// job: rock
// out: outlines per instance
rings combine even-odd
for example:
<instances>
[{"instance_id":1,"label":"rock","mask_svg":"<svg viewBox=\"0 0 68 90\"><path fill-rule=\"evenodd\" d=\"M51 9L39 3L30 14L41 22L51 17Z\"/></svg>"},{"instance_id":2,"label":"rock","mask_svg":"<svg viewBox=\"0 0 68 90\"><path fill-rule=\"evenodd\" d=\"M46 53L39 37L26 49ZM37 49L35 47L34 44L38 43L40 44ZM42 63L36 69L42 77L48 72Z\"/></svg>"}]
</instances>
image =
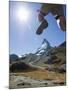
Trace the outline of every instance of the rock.
<instances>
[{"instance_id":1,"label":"rock","mask_svg":"<svg viewBox=\"0 0 68 90\"><path fill-rule=\"evenodd\" d=\"M53 82L53 84L58 85L64 85L64 82Z\"/></svg>"},{"instance_id":2,"label":"rock","mask_svg":"<svg viewBox=\"0 0 68 90\"><path fill-rule=\"evenodd\" d=\"M64 64L62 65L58 68L58 70L61 74L62 73L66 72L66 65Z\"/></svg>"},{"instance_id":3,"label":"rock","mask_svg":"<svg viewBox=\"0 0 68 90\"><path fill-rule=\"evenodd\" d=\"M26 82L22 82L22 83L17 84L17 86L26 86L24 85L30 86L31 84Z\"/></svg>"},{"instance_id":4,"label":"rock","mask_svg":"<svg viewBox=\"0 0 68 90\"><path fill-rule=\"evenodd\" d=\"M48 85L48 83L43 83L46 85Z\"/></svg>"}]
</instances>

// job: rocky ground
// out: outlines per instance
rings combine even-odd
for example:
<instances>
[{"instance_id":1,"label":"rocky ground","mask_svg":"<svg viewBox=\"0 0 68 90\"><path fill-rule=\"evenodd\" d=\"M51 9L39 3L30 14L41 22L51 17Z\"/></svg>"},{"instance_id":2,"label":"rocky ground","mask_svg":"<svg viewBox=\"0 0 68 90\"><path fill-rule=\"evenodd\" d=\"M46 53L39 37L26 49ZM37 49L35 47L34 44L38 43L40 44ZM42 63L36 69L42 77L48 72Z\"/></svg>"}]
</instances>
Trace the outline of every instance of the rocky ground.
<instances>
[{"instance_id":1,"label":"rocky ground","mask_svg":"<svg viewBox=\"0 0 68 90\"><path fill-rule=\"evenodd\" d=\"M28 88L41 87L55 86L59 86L62 85L60 86L65 85L65 75L62 75L58 74L60 75L56 74L51 74L51 76L47 76L47 78L44 72L41 74L40 73L42 72L36 72L35 70L34 74L33 71L31 74L31 72L27 74L28 73L10 73L10 75L9 80L10 78L9 83L9 87L10 89L23 88ZM36 76L35 74L36 73ZM42 75L43 74L45 75ZM41 75L41 76L40 77L40 75ZM54 77L54 78L53 79L53 77Z\"/></svg>"}]
</instances>

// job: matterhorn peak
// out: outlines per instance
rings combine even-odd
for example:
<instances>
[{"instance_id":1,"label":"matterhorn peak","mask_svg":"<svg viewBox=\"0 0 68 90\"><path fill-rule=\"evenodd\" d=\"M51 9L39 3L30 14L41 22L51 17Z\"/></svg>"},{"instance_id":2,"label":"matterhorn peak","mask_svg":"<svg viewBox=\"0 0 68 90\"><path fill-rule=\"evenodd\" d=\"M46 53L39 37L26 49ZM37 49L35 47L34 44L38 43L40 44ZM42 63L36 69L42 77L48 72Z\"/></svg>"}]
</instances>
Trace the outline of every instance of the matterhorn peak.
<instances>
[{"instance_id":1,"label":"matterhorn peak","mask_svg":"<svg viewBox=\"0 0 68 90\"><path fill-rule=\"evenodd\" d=\"M42 44L47 43L45 42L49 43L48 42L44 37Z\"/></svg>"},{"instance_id":2,"label":"matterhorn peak","mask_svg":"<svg viewBox=\"0 0 68 90\"><path fill-rule=\"evenodd\" d=\"M36 53L39 54L40 54L49 50L51 47L50 43L45 39L43 39L43 41L40 47L38 48Z\"/></svg>"}]
</instances>

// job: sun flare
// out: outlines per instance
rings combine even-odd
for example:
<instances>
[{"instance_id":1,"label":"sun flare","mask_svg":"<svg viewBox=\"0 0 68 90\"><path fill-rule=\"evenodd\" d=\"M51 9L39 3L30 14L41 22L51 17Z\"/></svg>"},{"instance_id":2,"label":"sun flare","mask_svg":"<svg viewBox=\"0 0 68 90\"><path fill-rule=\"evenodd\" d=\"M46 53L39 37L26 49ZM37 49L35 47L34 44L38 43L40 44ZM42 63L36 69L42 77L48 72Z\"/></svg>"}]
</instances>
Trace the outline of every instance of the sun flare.
<instances>
[{"instance_id":1,"label":"sun flare","mask_svg":"<svg viewBox=\"0 0 68 90\"><path fill-rule=\"evenodd\" d=\"M17 10L17 17L20 21L24 21L24 22L28 21L29 16L29 12L28 9L27 9L24 7L19 7Z\"/></svg>"}]
</instances>

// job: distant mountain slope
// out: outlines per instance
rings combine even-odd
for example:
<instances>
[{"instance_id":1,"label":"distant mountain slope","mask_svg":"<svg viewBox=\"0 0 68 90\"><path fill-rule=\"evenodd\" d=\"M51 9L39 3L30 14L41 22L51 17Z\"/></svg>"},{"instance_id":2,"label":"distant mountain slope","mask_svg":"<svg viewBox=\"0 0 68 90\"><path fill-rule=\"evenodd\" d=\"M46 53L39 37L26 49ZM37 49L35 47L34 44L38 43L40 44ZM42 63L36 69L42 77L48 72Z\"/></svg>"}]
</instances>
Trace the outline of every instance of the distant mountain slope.
<instances>
[{"instance_id":1,"label":"distant mountain slope","mask_svg":"<svg viewBox=\"0 0 68 90\"><path fill-rule=\"evenodd\" d=\"M37 50L36 53L32 54L33 53L27 54L25 57L21 56L23 57L19 58L18 62L20 62L13 65L13 66L17 65L18 68L18 65L24 65L25 64L28 65L27 68L30 68L28 67L32 68L32 66L35 67L40 67L50 71L54 71L65 72L66 70L66 42L64 42L60 45L57 47L51 47L50 43L45 39L44 39L41 45ZM21 63L23 62L24 64ZM16 60L15 62L17 62Z\"/></svg>"},{"instance_id":2,"label":"distant mountain slope","mask_svg":"<svg viewBox=\"0 0 68 90\"><path fill-rule=\"evenodd\" d=\"M65 47L66 45L66 41L64 42L60 45L58 46L61 47Z\"/></svg>"},{"instance_id":3,"label":"distant mountain slope","mask_svg":"<svg viewBox=\"0 0 68 90\"><path fill-rule=\"evenodd\" d=\"M45 47L39 50L39 52L37 51L38 52L33 55L34 56L30 55L31 56L28 55L27 57L24 61L26 62L30 56L32 58L26 63L30 63L36 66L40 66L45 68L45 69L57 71L61 72L65 72L66 70L66 42L63 42L62 44L57 47L54 47L54 48L50 46L48 46L50 47L45 49ZM42 50L45 50L41 53L38 53Z\"/></svg>"},{"instance_id":4,"label":"distant mountain slope","mask_svg":"<svg viewBox=\"0 0 68 90\"><path fill-rule=\"evenodd\" d=\"M31 66L30 65L23 62L19 62L21 61L17 62L16 62L10 65L10 72L27 72L25 71L29 72L28 71L36 70L36 68Z\"/></svg>"},{"instance_id":5,"label":"distant mountain slope","mask_svg":"<svg viewBox=\"0 0 68 90\"><path fill-rule=\"evenodd\" d=\"M47 54L50 53L50 52L52 48L49 42L45 39L44 39L41 45L37 50L36 53L32 54L33 53L28 54L25 59L21 59L26 63L31 63L35 64L33 63L38 62L39 63L40 62L40 58L42 58L44 56L46 59ZM43 61L42 59L41 63ZM23 58L23 57L22 56L22 58Z\"/></svg>"},{"instance_id":6,"label":"distant mountain slope","mask_svg":"<svg viewBox=\"0 0 68 90\"><path fill-rule=\"evenodd\" d=\"M44 57L44 61L43 63L40 62L40 64L38 62L38 66L39 65L45 66L44 67L48 66L47 67L48 70L52 70L61 72L65 72L66 70L66 43L65 42L63 43L57 47L52 49L50 52L52 52L48 55L49 56ZM41 60L39 60L42 61L43 59L42 57ZM44 56L45 56L45 55L44 54ZM48 57L48 60L47 58ZM44 63L45 63L45 64L44 65Z\"/></svg>"},{"instance_id":7,"label":"distant mountain slope","mask_svg":"<svg viewBox=\"0 0 68 90\"><path fill-rule=\"evenodd\" d=\"M10 59L10 63L14 63L12 62L17 61L19 60L19 57L15 54L10 54L9 59Z\"/></svg>"}]
</instances>

